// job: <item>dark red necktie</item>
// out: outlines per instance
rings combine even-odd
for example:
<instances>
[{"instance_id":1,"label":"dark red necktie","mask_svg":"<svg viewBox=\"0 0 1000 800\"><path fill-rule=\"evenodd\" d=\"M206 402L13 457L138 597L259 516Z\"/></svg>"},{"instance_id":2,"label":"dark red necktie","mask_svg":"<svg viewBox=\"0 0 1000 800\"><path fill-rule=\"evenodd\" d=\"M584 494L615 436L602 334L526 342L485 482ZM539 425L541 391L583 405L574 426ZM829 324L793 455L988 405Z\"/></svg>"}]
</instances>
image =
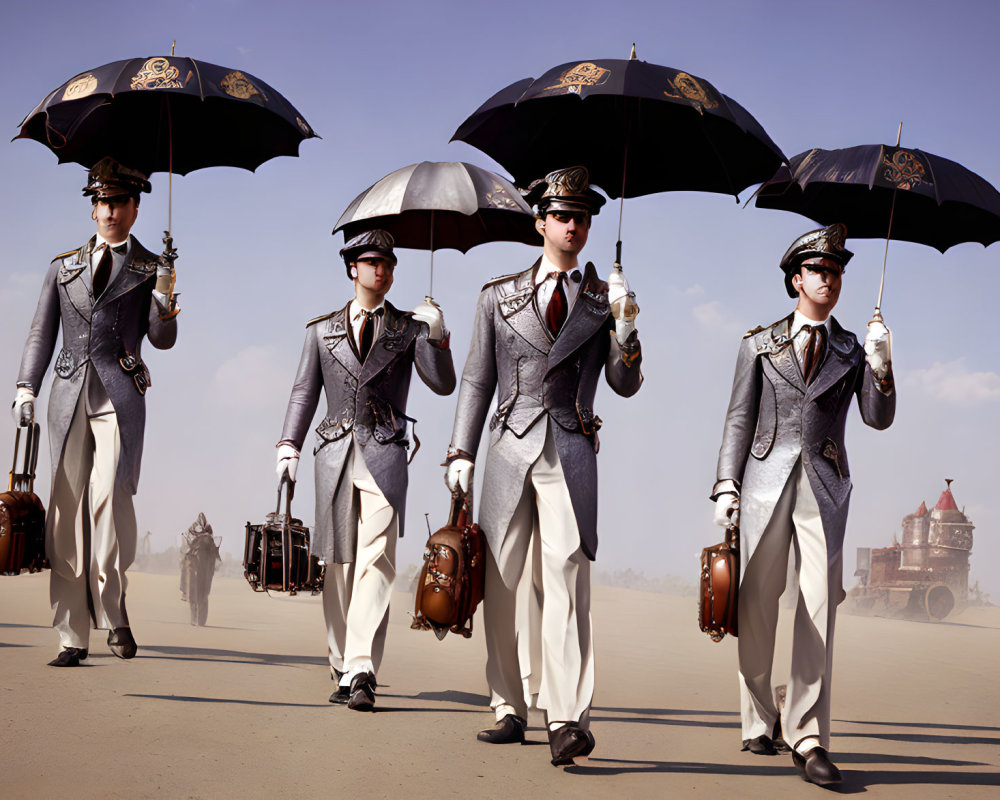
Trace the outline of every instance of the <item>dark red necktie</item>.
<instances>
[{"instance_id":1,"label":"dark red necktie","mask_svg":"<svg viewBox=\"0 0 1000 800\"><path fill-rule=\"evenodd\" d=\"M549 329L554 335L558 333L567 318L567 297L564 287L566 272L559 272L557 278L555 287L546 309L545 320Z\"/></svg>"},{"instance_id":2,"label":"dark red necktie","mask_svg":"<svg viewBox=\"0 0 1000 800\"><path fill-rule=\"evenodd\" d=\"M814 379L822 363L825 352L825 344L826 328L824 324L810 327L809 336L803 352L803 374L807 385Z\"/></svg>"},{"instance_id":3,"label":"dark red necktie","mask_svg":"<svg viewBox=\"0 0 1000 800\"><path fill-rule=\"evenodd\" d=\"M105 247L93 276L93 296L95 300L100 297L106 288L110 277L112 262L112 250L110 245L105 245Z\"/></svg>"},{"instance_id":4,"label":"dark red necktie","mask_svg":"<svg viewBox=\"0 0 1000 800\"><path fill-rule=\"evenodd\" d=\"M362 309L363 318L362 319L358 337L359 353L361 361L364 362L374 342L376 323L376 317L381 315L382 307L373 311L369 311Z\"/></svg>"}]
</instances>

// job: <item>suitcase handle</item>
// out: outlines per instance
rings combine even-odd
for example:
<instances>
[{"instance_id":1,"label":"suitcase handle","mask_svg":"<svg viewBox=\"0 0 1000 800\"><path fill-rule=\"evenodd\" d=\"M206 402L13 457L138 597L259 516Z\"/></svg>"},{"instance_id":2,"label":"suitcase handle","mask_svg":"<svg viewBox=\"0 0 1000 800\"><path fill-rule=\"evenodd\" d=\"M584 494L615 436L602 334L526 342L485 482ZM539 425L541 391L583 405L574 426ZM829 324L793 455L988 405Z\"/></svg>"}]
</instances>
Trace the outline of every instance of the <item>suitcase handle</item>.
<instances>
[{"instance_id":1,"label":"suitcase handle","mask_svg":"<svg viewBox=\"0 0 1000 800\"><path fill-rule=\"evenodd\" d=\"M473 513L473 509L472 488L468 492L464 492L457 487L452 493L452 502L450 508L448 526L464 527L472 521Z\"/></svg>"},{"instance_id":2,"label":"suitcase handle","mask_svg":"<svg viewBox=\"0 0 1000 800\"><path fill-rule=\"evenodd\" d=\"M37 422L32 421L26 425L16 427L16 432L13 463L9 476L8 491L33 491L33 486L38 455L39 427ZM25 448L23 460L23 468L21 472L17 472L18 453L20 449L21 432L23 428L25 432Z\"/></svg>"},{"instance_id":3,"label":"suitcase handle","mask_svg":"<svg viewBox=\"0 0 1000 800\"><path fill-rule=\"evenodd\" d=\"M285 507L285 514L290 520L291 516L290 509L290 504L294 494L294 483L286 470L282 475L277 490L277 500L275 514L280 514L282 493L282 489L287 486L285 494L286 498Z\"/></svg>"}]
</instances>

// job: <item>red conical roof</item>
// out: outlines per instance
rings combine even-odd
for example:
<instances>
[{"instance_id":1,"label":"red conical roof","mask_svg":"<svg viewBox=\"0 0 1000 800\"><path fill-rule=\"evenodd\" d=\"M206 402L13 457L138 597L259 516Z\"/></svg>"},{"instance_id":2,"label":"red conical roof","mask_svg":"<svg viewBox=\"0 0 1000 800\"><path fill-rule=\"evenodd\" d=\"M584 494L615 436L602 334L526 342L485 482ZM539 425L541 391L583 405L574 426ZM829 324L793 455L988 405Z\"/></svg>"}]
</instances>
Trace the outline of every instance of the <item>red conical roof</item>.
<instances>
[{"instance_id":1,"label":"red conical roof","mask_svg":"<svg viewBox=\"0 0 1000 800\"><path fill-rule=\"evenodd\" d=\"M950 480L947 480L948 486L942 493L935 507L936 510L958 510L956 503L950 489Z\"/></svg>"},{"instance_id":2,"label":"red conical roof","mask_svg":"<svg viewBox=\"0 0 1000 800\"><path fill-rule=\"evenodd\" d=\"M909 516L914 517L922 517L926 516L928 512L926 505L924 501L922 501L916 512Z\"/></svg>"}]
</instances>

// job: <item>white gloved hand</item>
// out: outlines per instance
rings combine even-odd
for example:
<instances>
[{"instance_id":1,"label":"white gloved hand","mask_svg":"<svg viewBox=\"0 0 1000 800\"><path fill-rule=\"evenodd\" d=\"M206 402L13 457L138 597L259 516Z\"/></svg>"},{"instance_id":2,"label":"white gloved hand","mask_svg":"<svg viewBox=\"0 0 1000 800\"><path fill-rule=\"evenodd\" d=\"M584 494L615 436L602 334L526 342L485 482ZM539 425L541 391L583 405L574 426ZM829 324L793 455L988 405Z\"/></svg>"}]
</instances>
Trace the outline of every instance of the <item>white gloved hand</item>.
<instances>
[{"instance_id":1,"label":"white gloved hand","mask_svg":"<svg viewBox=\"0 0 1000 800\"><path fill-rule=\"evenodd\" d=\"M19 426L30 424L34 419L34 402L36 397L33 391L27 387L18 387L12 407L12 415L14 420L15 426Z\"/></svg>"},{"instance_id":2,"label":"white gloved hand","mask_svg":"<svg viewBox=\"0 0 1000 800\"><path fill-rule=\"evenodd\" d=\"M467 495L472 482L474 467L474 462L463 458L458 458L448 463L444 480L450 492L455 492L457 488Z\"/></svg>"},{"instance_id":3,"label":"white gloved hand","mask_svg":"<svg viewBox=\"0 0 1000 800\"><path fill-rule=\"evenodd\" d=\"M296 473L300 455L300 451L290 444L286 443L282 443L277 446L276 473L280 480L286 469L292 482L296 481Z\"/></svg>"},{"instance_id":4,"label":"white gloved hand","mask_svg":"<svg viewBox=\"0 0 1000 800\"><path fill-rule=\"evenodd\" d=\"M154 290L168 297L172 294L175 283L175 272L172 266L161 263L157 266L156 273L156 281Z\"/></svg>"},{"instance_id":5,"label":"white gloved hand","mask_svg":"<svg viewBox=\"0 0 1000 800\"><path fill-rule=\"evenodd\" d=\"M713 520L714 524L724 527L734 523L738 524L738 517L735 517L739 507L739 497L731 493L727 492L718 496L716 503Z\"/></svg>"},{"instance_id":6,"label":"white gloved hand","mask_svg":"<svg viewBox=\"0 0 1000 800\"><path fill-rule=\"evenodd\" d=\"M891 366L891 334L883 322L879 313L869 322L864 343L866 359L876 379L880 381L884 379L888 373Z\"/></svg>"},{"instance_id":7,"label":"white gloved hand","mask_svg":"<svg viewBox=\"0 0 1000 800\"><path fill-rule=\"evenodd\" d=\"M640 310L635 300L635 293L631 291L623 272L619 267L614 267L608 279L608 297L612 315L615 319L616 337L620 345L624 345L631 334L635 329L635 320Z\"/></svg>"},{"instance_id":8,"label":"white gloved hand","mask_svg":"<svg viewBox=\"0 0 1000 800\"><path fill-rule=\"evenodd\" d=\"M417 306L412 313L414 319L427 323L429 330L428 338L433 341L440 341L444 336L445 330L442 310L434 300L429 296L425 296L425 301Z\"/></svg>"}]
</instances>

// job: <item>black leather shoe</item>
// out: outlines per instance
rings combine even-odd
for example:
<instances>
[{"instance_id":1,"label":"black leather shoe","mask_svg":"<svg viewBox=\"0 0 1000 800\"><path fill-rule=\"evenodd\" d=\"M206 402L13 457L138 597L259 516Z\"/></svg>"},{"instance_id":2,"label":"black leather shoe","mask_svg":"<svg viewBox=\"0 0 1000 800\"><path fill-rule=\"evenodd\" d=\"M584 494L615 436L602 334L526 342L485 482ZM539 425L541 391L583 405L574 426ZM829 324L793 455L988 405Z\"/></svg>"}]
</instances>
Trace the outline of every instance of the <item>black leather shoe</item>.
<instances>
[{"instance_id":1,"label":"black leather shoe","mask_svg":"<svg viewBox=\"0 0 1000 800\"><path fill-rule=\"evenodd\" d=\"M762 735L753 739L743 740L742 745L742 750L750 752L757 755L776 755L777 751L770 737L766 735Z\"/></svg>"},{"instance_id":2,"label":"black leather shoe","mask_svg":"<svg viewBox=\"0 0 1000 800\"><path fill-rule=\"evenodd\" d=\"M59 653L57 657L48 663L49 666L60 667L74 667L79 666L81 661L87 658L89 650L71 647L66 647Z\"/></svg>"},{"instance_id":3,"label":"black leather shoe","mask_svg":"<svg viewBox=\"0 0 1000 800\"><path fill-rule=\"evenodd\" d=\"M551 763L556 766L573 765L573 758L588 756L593 750L595 746L595 740L592 734L587 730L582 729L577 722L571 722L553 731L549 730L548 734L551 754Z\"/></svg>"},{"instance_id":4,"label":"black leather shoe","mask_svg":"<svg viewBox=\"0 0 1000 800\"><path fill-rule=\"evenodd\" d=\"M341 685L329 696L329 702L336 704L347 704L351 695L350 688L346 686Z\"/></svg>"},{"instance_id":5,"label":"black leather shoe","mask_svg":"<svg viewBox=\"0 0 1000 800\"><path fill-rule=\"evenodd\" d=\"M830 761L827 751L821 747L815 747L804 756L792 750L793 763L803 780L822 786L838 785L841 781L841 774L835 765Z\"/></svg>"},{"instance_id":6,"label":"black leather shoe","mask_svg":"<svg viewBox=\"0 0 1000 800\"><path fill-rule=\"evenodd\" d=\"M114 655L123 659L131 659L137 654L137 645L128 626L110 630L107 641L109 648Z\"/></svg>"},{"instance_id":7,"label":"black leather shoe","mask_svg":"<svg viewBox=\"0 0 1000 800\"><path fill-rule=\"evenodd\" d=\"M508 714L495 724L493 728L481 730L477 735L477 740L488 743L496 744L519 743L523 744L525 740L526 720L516 715Z\"/></svg>"},{"instance_id":8,"label":"black leather shoe","mask_svg":"<svg viewBox=\"0 0 1000 800\"><path fill-rule=\"evenodd\" d=\"M378 686L375 676L371 671L357 675L352 679L349 690L350 695L346 705L350 709L360 711L371 711L375 703L375 690Z\"/></svg>"}]
</instances>

